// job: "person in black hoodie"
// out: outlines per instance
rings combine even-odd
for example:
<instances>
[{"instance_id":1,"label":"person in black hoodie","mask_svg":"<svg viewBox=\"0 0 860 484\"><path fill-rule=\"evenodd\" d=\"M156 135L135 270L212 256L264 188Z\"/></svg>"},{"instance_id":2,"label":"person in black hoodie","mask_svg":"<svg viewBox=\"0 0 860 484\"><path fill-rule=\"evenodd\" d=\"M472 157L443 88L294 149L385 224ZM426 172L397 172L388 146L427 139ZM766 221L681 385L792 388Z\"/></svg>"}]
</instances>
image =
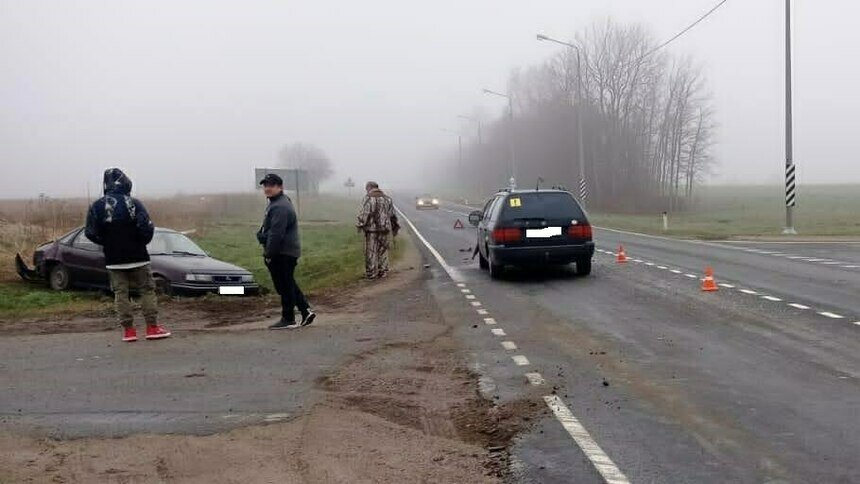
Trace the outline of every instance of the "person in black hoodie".
<instances>
[{"instance_id":1,"label":"person in black hoodie","mask_svg":"<svg viewBox=\"0 0 860 484\"><path fill-rule=\"evenodd\" d=\"M283 192L283 180L276 174L267 174L260 182L268 201L263 223L256 235L259 242L263 247L264 261L271 275L275 289L281 297L282 309L281 320L268 327L273 330L298 328L311 324L316 316L294 278L295 269L301 252L297 215L291 201ZM296 322L294 309L298 307L302 317L301 322Z\"/></svg>"},{"instance_id":2,"label":"person in black hoodie","mask_svg":"<svg viewBox=\"0 0 860 484\"><path fill-rule=\"evenodd\" d=\"M158 313L154 279L151 272L149 255L146 246L153 239L154 227L143 204L131 196L132 182L119 168L109 168L103 174L104 196L92 204L88 210L85 232L86 237L103 248L106 266L115 298L115 306L118 319L124 330L123 341L132 342L137 340L137 334L133 323L134 315L129 293L133 287L140 293L143 313L146 324L146 339L160 339L168 337L172 334L157 324Z\"/></svg>"}]
</instances>

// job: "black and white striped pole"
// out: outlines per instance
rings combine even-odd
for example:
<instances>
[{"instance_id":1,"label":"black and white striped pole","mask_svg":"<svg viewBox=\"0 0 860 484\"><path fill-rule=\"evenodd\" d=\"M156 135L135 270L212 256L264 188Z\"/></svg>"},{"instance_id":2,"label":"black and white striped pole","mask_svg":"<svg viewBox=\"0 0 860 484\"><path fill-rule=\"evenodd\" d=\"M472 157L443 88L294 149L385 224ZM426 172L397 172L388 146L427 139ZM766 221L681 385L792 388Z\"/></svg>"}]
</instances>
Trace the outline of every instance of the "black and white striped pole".
<instances>
[{"instance_id":1,"label":"black and white striped pole","mask_svg":"<svg viewBox=\"0 0 860 484\"><path fill-rule=\"evenodd\" d=\"M795 166L793 158L793 142L792 137L793 133L792 120L792 69L791 30L791 0L786 0L785 37L785 43L786 59L785 63L786 75L786 86L785 90L786 100L786 137L785 188L786 222L782 233L786 235L793 235L797 234L794 227L793 212L796 202L796 179Z\"/></svg>"}]
</instances>

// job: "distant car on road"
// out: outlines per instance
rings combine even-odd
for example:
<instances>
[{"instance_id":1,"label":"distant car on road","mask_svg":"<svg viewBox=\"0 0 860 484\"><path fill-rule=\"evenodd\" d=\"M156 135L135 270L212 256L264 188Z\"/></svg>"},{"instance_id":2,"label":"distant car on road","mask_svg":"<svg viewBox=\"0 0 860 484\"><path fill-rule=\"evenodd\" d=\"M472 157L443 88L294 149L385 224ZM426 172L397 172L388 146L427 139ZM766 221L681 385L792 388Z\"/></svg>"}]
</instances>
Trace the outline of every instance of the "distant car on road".
<instances>
[{"instance_id":1,"label":"distant car on road","mask_svg":"<svg viewBox=\"0 0 860 484\"><path fill-rule=\"evenodd\" d=\"M183 233L164 228L156 228L153 239L147 247L151 258L151 268L159 291L166 294L199 294L213 292L252 294L259 292L259 286L250 272L243 268L210 257L202 249ZM102 247L87 239L82 228L77 228L53 241L41 245L34 252L32 269L28 267L20 255L16 255L16 270L23 279L45 281L55 290L65 290L75 287L109 289L110 285Z\"/></svg>"},{"instance_id":2,"label":"distant car on road","mask_svg":"<svg viewBox=\"0 0 860 484\"><path fill-rule=\"evenodd\" d=\"M416 198L416 209L439 209L439 199L429 194L424 194Z\"/></svg>"},{"instance_id":3,"label":"distant car on road","mask_svg":"<svg viewBox=\"0 0 860 484\"><path fill-rule=\"evenodd\" d=\"M470 223L477 227L477 252L481 269L488 269L492 278L498 278L506 266L545 265L575 263L578 275L590 275L594 249L591 226L583 209L569 192L555 189L507 190L499 192L485 204L484 209L471 212L469 216Z\"/></svg>"}]
</instances>

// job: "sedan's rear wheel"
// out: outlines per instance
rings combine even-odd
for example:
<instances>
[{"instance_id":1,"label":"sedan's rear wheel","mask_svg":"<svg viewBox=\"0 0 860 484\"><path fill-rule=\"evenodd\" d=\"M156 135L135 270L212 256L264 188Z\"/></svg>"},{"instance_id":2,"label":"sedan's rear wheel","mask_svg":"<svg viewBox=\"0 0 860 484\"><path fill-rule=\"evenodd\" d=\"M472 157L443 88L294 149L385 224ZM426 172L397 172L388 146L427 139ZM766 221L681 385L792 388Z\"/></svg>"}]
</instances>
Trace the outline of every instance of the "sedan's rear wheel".
<instances>
[{"instance_id":1,"label":"sedan's rear wheel","mask_svg":"<svg viewBox=\"0 0 860 484\"><path fill-rule=\"evenodd\" d=\"M581 259L576 262L576 273L581 276L588 276L591 272L592 265L592 261L589 257L588 259Z\"/></svg>"},{"instance_id":2,"label":"sedan's rear wheel","mask_svg":"<svg viewBox=\"0 0 860 484\"><path fill-rule=\"evenodd\" d=\"M70 271L63 264L57 263L49 270L49 285L53 290L60 291L68 290L71 285L71 278Z\"/></svg>"}]
</instances>

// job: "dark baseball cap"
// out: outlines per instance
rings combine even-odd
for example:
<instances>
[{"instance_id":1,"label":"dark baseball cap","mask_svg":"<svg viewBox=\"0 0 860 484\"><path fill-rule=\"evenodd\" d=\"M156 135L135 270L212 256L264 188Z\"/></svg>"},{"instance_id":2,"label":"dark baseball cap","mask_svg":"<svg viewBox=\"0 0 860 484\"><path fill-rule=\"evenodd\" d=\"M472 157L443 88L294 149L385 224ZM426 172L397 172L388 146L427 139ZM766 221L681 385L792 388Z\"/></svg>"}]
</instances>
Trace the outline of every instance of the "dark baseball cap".
<instances>
[{"instance_id":1,"label":"dark baseball cap","mask_svg":"<svg viewBox=\"0 0 860 484\"><path fill-rule=\"evenodd\" d=\"M272 173L268 173L260 180L259 185L274 185L283 186L283 181L281 177L276 174Z\"/></svg>"}]
</instances>

